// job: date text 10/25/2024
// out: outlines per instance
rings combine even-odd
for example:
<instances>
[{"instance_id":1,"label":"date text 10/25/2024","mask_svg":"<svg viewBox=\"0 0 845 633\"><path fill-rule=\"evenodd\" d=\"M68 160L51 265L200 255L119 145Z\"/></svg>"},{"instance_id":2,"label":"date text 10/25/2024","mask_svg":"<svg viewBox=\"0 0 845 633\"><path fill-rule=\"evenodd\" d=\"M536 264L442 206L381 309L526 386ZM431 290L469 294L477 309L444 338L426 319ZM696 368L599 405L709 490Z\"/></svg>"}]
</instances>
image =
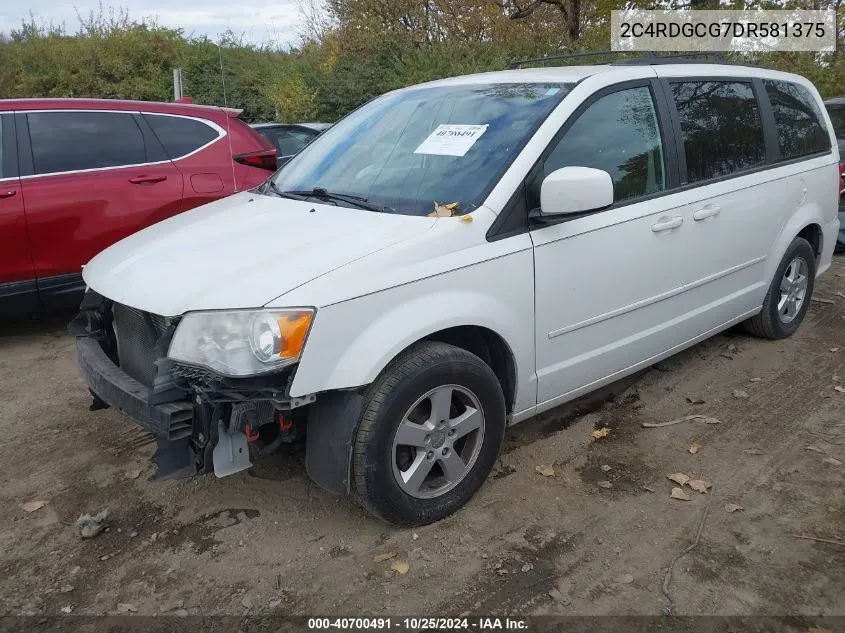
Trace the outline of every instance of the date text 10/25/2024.
<instances>
[{"instance_id":1,"label":"date text 10/25/2024","mask_svg":"<svg viewBox=\"0 0 845 633\"><path fill-rule=\"evenodd\" d=\"M308 618L307 625L308 630L384 630L397 629L413 631L441 631L466 630L482 632L508 630L521 631L528 630L526 619L503 617L448 618L444 617L374 617L370 618L362 617L353 618Z\"/></svg>"}]
</instances>

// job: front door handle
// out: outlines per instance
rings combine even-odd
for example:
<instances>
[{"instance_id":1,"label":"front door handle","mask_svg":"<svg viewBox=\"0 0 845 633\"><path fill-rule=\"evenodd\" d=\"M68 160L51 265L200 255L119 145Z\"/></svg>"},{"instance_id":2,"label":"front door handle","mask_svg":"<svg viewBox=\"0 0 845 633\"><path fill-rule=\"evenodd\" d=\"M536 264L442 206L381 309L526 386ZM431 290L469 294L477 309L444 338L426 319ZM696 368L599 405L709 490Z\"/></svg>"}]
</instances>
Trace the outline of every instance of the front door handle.
<instances>
[{"instance_id":1,"label":"front door handle","mask_svg":"<svg viewBox=\"0 0 845 633\"><path fill-rule=\"evenodd\" d=\"M701 221L710 218L718 216L720 212L720 207L713 205L708 204L704 207L700 209L693 214L693 219L696 221Z\"/></svg>"},{"instance_id":2,"label":"front door handle","mask_svg":"<svg viewBox=\"0 0 845 633\"><path fill-rule=\"evenodd\" d=\"M10 198L16 195L16 190L8 190L6 191L0 192L0 199L3 199Z\"/></svg>"},{"instance_id":3,"label":"front door handle","mask_svg":"<svg viewBox=\"0 0 845 633\"><path fill-rule=\"evenodd\" d=\"M663 217L655 224L651 227L653 232L661 232L671 230L681 226L683 222L683 218L679 216L673 217Z\"/></svg>"},{"instance_id":4,"label":"front door handle","mask_svg":"<svg viewBox=\"0 0 845 633\"><path fill-rule=\"evenodd\" d=\"M152 184L156 183L161 182L167 179L167 175L160 175L156 176L148 175L142 175L129 178L129 182L133 184Z\"/></svg>"}]
</instances>

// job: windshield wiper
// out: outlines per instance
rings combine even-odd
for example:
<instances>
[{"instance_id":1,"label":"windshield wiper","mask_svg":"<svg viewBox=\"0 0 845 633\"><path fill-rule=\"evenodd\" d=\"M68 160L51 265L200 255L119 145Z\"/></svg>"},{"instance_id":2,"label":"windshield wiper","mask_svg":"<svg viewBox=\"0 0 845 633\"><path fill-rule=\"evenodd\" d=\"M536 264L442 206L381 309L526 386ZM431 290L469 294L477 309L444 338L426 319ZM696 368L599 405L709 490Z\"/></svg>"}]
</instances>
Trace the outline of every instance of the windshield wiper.
<instances>
[{"instance_id":1,"label":"windshield wiper","mask_svg":"<svg viewBox=\"0 0 845 633\"><path fill-rule=\"evenodd\" d=\"M306 196L297 194L294 192L286 192L280 189L273 179L271 178L266 181L263 193L265 193L269 190L280 197L291 199L299 200L301 201L306 199Z\"/></svg>"},{"instance_id":2,"label":"windshield wiper","mask_svg":"<svg viewBox=\"0 0 845 633\"><path fill-rule=\"evenodd\" d=\"M353 195L331 192L321 187L317 187L311 190L289 191L283 193L292 196L298 196L303 198L312 197L327 201L342 202L367 210L379 212L395 212L392 208L369 203L367 198Z\"/></svg>"}]
</instances>

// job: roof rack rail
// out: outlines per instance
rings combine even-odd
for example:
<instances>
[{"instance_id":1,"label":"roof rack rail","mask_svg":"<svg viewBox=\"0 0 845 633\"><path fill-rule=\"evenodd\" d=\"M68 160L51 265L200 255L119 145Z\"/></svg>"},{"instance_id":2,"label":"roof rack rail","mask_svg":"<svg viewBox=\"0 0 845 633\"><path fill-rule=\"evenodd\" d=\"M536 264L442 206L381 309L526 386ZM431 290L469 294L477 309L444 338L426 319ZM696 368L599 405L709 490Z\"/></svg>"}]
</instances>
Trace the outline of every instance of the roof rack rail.
<instances>
[{"instance_id":1,"label":"roof rack rail","mask_svg":"<svg viewBox=\"0 0 845 633\"><path fill-rule=\"evenodd\" d=\"M573 59L601 56L612 56L636 54L643 54L642 52L636 51L614 51L607 50L601 51L584 52L565 55L549 56L514 61L508 65L512 69L520 69L524 64L545 63L563 61Z\"/></svg>"},{"instance_id":2,"label":"roof rack rail","mask_svg":"<svg viewBox=\"0 0 845 633\"><path fill-rule=\"evenodd\" d=\"M672 64L695 63L702 63L702 59L706 60L710 63L725 64L732 64L717 52L692 52L692 53L644 56L645 57L619 60L610 63L613 65L651 65Z\"/></svg>"},{"instance_id":3,"label":"roof rack rail","mask_svg":"<svg viewBox=\"0 0 845 633\"><path fill-rule=\"evenodd\" d=\"M700 58L714 57L713 63L729 63L719 53L709 52L662 55L658 55L650 51L617 51L605 50L534 58L515 61L509 64L509 69L520 69L527 64L543 64L591 57L610 56L637 55L626 59L620 59L610 62L611 65L651 65L685 63L700 63Z\"/></svg>"}]
</instances>

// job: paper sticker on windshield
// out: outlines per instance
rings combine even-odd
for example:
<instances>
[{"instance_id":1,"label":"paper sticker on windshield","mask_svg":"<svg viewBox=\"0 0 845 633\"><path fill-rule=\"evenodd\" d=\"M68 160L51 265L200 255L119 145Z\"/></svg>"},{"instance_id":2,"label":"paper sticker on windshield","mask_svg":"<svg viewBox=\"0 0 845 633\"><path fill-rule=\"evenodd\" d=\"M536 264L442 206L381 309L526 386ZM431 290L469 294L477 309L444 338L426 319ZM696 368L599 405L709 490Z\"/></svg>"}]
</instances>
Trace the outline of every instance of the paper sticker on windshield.
<instances>
[{"instance_id":1,"label":"paper sticker on windshield","mask_svg":"<svg viewBox=\"0 0 845 633\"><path fill-rule=\"evenodd\" d=\"M474 125L444 124L439 126L419 146L414 153L419 154L457 156L464 156L486 130L489 125Z\"/></svg>"}]
</instances>

